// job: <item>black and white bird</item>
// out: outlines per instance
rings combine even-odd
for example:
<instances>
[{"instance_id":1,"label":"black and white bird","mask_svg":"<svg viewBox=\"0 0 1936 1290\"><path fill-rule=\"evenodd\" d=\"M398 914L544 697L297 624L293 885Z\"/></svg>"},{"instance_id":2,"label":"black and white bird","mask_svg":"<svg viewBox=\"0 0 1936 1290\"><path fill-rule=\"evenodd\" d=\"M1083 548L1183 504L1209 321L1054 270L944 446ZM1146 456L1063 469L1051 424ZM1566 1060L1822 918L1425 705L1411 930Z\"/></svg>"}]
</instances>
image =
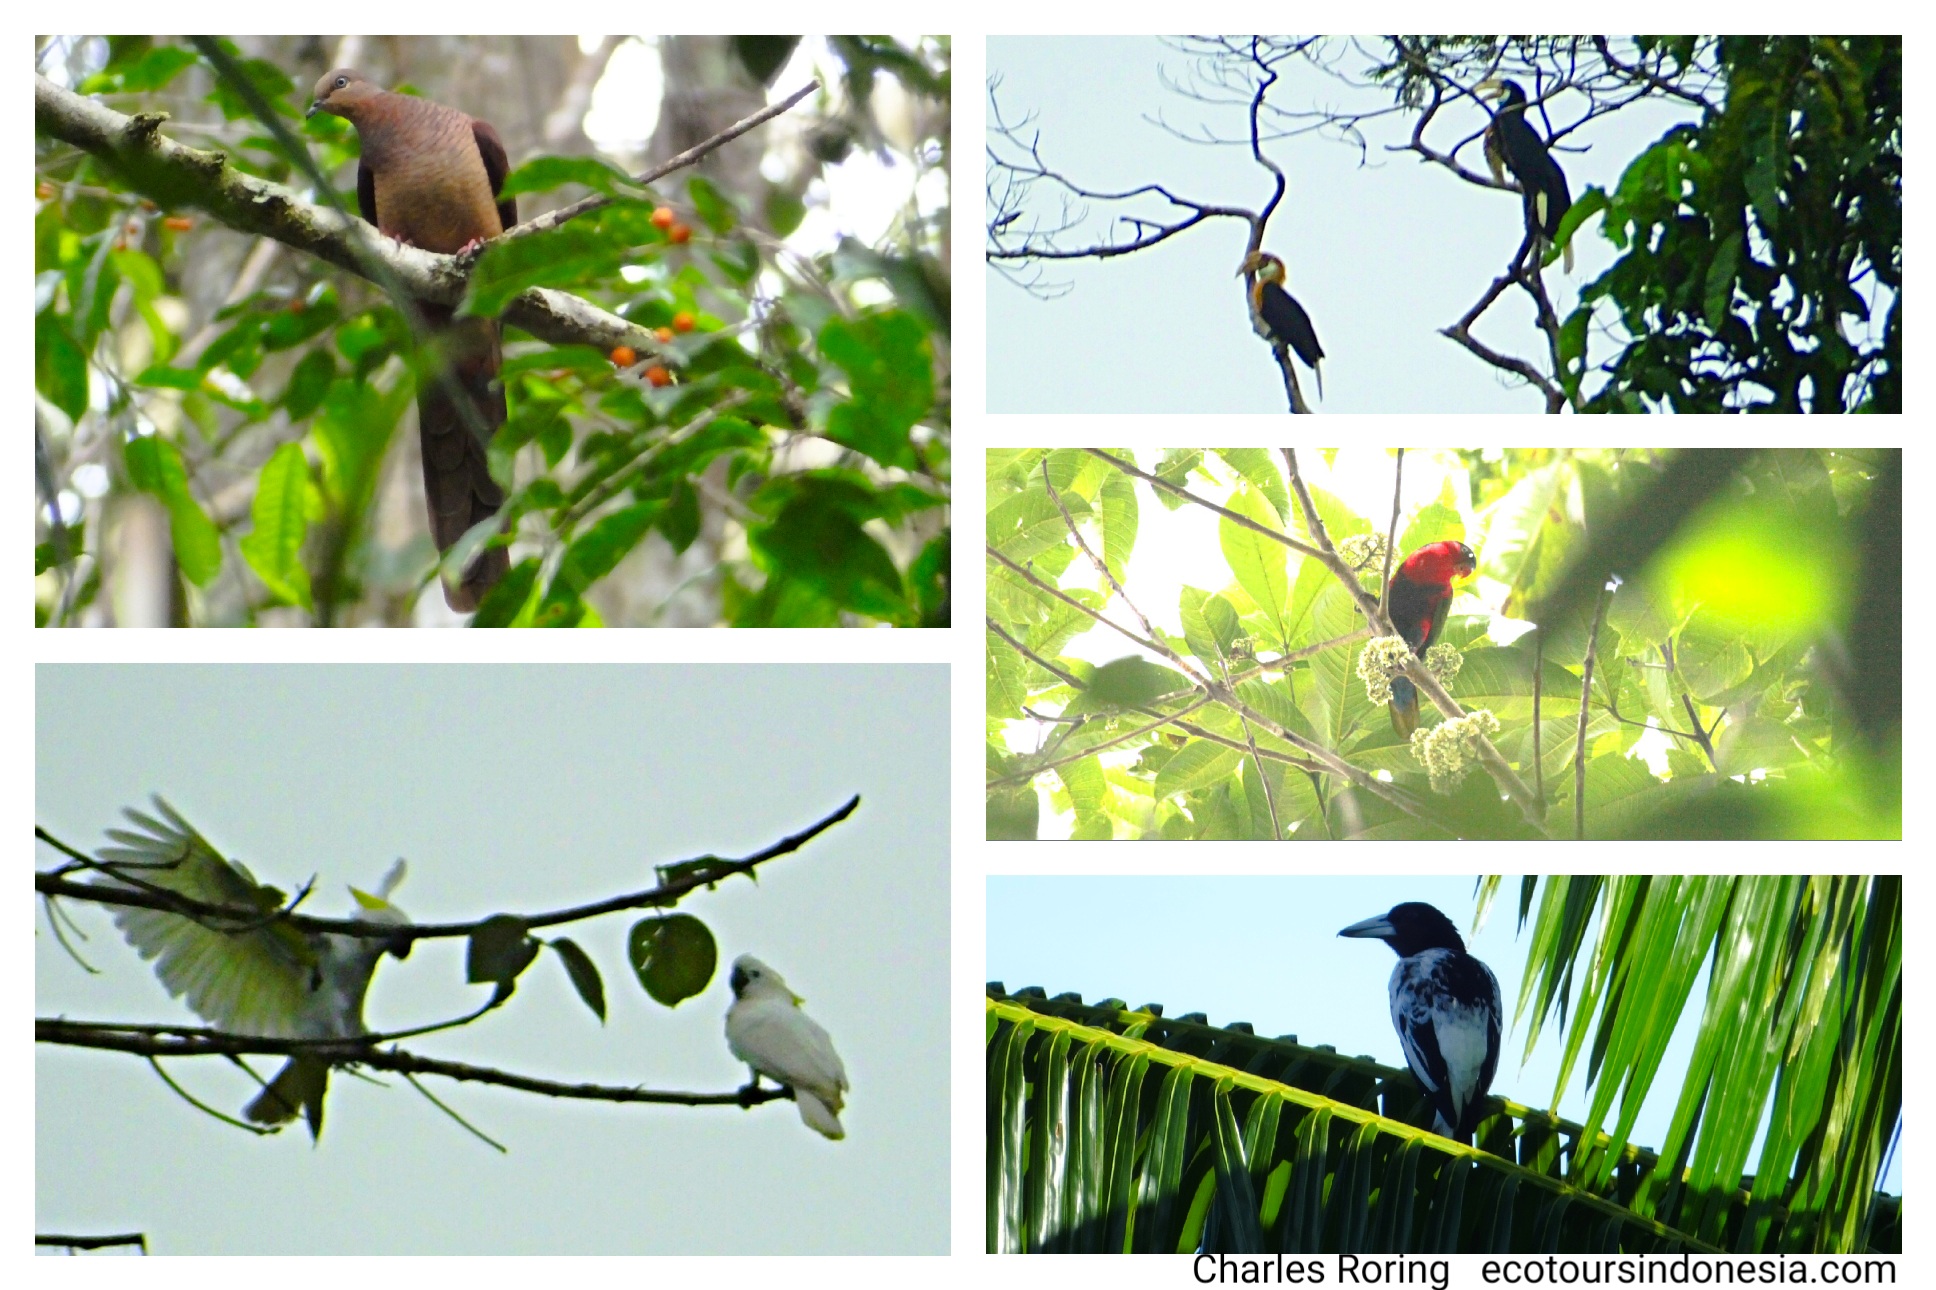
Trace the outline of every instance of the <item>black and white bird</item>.
<instances>
[{"instance_id":1,"label":"black and white bird","mask_svg":"<svg viewBox=\"0 0 1936 1290\"><path fill-rule=\"evenodd\" d=\"M1344 937L1382 939L1398 954L1400 960L1389 981L1391 1015L1409 1066L1435 1110L1435 1132L1462 1142L1470 1143L1497 1067L1501 1041L1502 998L1495 976L1483 962L1468 954L1454 925L1440 910L1421 902L1398 904L1386 914L1357 922L1338 933Z\"/></svg>"}]
</instances>

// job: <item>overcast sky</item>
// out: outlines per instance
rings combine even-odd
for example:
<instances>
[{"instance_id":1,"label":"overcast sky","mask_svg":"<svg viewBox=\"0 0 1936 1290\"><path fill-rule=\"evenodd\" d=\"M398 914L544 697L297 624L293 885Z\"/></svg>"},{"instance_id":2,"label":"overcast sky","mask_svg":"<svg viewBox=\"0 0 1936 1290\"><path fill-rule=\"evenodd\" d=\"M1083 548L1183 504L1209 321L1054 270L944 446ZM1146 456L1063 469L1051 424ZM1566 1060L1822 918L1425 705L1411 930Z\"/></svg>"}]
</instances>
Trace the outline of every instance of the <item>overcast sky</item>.
<instances>
[{"instance_id":1,"label":"overcast sky","mask_svg":"<svg viewBox=\"0 0 1936 1290\"><path fill-rule=\"evenodd\" d=\"M1470 184L1412 154L1386 151L1410 132L1410 119L1366 126L1366 152L1319 133L1272 142L1266 152L1287 173L1288 189L1263 244L1288 263L1288 290L1306 307L1325 353L1323 399L1300 365L1307 401L1322 412L1543 412L1542 398L1437 333L1460 318L1506 268L1525 227L1518 196ZM1266 344L1253 333L1238 271L1250 231L1244 220L1217 218L1148 250L1105 260L1047 263L1046 281L1074 285L1060 300L1038 300L987 269L988 409L992 412L1285 412L1282 379ZM1039 136L1044 163L1086 189L1119 190L1157 182L1194 201L1261 210L1275 180L1249 156L1246 110L1191 101L1163 83L1186 79L1193 61L1156 37L991 37L987 67L1005 118L1034 117L1024 137ZM1556 153L1576 199L1589 184L1610 188L1633 159L1684 114L1649 99L1592 123L1568 140L1587 149ZM1356 90L1302 62L1288 63L1270 101L1287 109L1388 106L1390 96ZM1492 307L1474 335L1496 348L1549 367L1528 298L1517 289ZM1594 218L1575 235L1576 271L1546 270L1547 290L1562 319L1616 254ZM1446 148L1485 126L1482 109L1468 104L1444 113ZM1153 122L1159 118L1177 130L1246 139L1243 148L1186 142ZM1055 192L1041 184L1029 210L1051 224L1064 213ZM1083 202L1093 232L1123 208ZM1468 170L1485 171L1476 143L1460 154ZM1137 211L1173 219L1177 211L1158 202ZM1598 334L1588 355L1597 362L1611 351ZM1361 56L1345 55L1342 67L1357 73Z\"/></svg>"},{"instance_id":2,"label":"overcast sky","mask_svg":"<svg viewBox=\"0 0 1936 1290\"><path fill-rule=\"evenodd\" d=\"M549 909L652 886L654 865L704 855L743 856L813 823L860 793L859 811L796 853L681 904L718 937L722 970L705 993L670 1011L648 999L624 965L628 914L570 928L604 973L610 1019L601 1027L548 953L530 967L511 1003L468 1028L407 1042L411 1049L547 1079L730 1092L748 1077L724 1046L725 963L750 951L781 972L832 1036L852 1079L844 1142L806 1130L792 1104L689 1108L564 1101L429 1078L431 1090L510 1151L483 1146L398 1079L332 1078L321 1145L300 1126L258 1139L182 1103L137 1057L36 1045L36 1230L146 1233L156 1253L944 1252L948 1245L948 694L944 667L307 666L40 667L37 677L36 823L90 851L123 808L159 790L222 851L286 890L316 876L311 912L347 915L349 882L370 889L399 854L411 864L395 903L421 921ZM190 1020L99 909L73 907L91 977L37 923L36 1014L146 1022ZM482 997L462 980L462 943L434 940L378 967L365 1015L374 1028L395 1029L461 1014ZM255 1086L219 1058L168 1066L197 1096L233 1113Z\"/></svg>"}]
</instances>

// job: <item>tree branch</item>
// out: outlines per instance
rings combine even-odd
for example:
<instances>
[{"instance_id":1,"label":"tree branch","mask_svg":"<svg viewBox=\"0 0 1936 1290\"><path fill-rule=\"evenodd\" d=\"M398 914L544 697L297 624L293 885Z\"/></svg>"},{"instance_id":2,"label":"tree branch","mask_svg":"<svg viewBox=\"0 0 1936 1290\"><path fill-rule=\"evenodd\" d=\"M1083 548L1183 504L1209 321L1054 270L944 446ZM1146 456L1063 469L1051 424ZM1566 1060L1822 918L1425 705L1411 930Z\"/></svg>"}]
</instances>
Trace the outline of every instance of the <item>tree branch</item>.
<instances>
[{"instance_id":1,"label":"tree branch","mask_svg":"<svg viewBox=\"0 0 1936 1290\"><path fill-rule=\"evenodd\" d=\"M130 118L35 75L35 129L84 150L115 170L134 188L167 209L195 206L238 231L274 240L375 282L379 275L367 263L374 258L414 298L454 306L462 301L475 260L431 253L377 236L361 221L303 200L294 190L247 174L231 165L224 153L189 148L159 133L167 115L143 112ZM528 288L505 306L503 320L553 345L584 344L606 351L622 344L654 355L663 351L651 331L567 293L545 288Z\"/></svg>"},{"instance_id":2,"label":"tree branch","mask_svg":"<svg viewBox=\"0 0 1936 1290\"><path fill-rule=\"evenodd\" d=\"M258 1055L304 1055L408 1075L436 1074L454 1080L483 1083L552 1097L612 1102L695 1106L749 1106L792 1097L786 1089L746 1088L724 1093L702 1093L565 1083L485 1067L419 1056L396 1048L379 1049L351 1039L328 1044L246 1036L187 1027L160 1034L147 1027L124 1027L109 1023L78 1022L62 1018L36 1018L36 1042L141 1055L153 1058Z\"/></svg>"},{"instance_id":3,"label":"tree branch","mask_svg":"<svg viewBox=\"0 0 1936 1290\"><path fill-rule=\"evenodd\" d=\"M861 801L858 794L821 820L737 861L707 856L658 867L663 871L679 871L653 888L569 908L520 918L528 930L570 923L625 910L669 907L697 888L712 886L730 876L751 875L757 866L792 852L852 814ZM35 872L35 890L43 895L146 908L197 918L256 924L263 920L262 910L206 904L172 892L160 893L67 879L63 871ZM410 941L471 936L487 919L453 923L415 923L402 925L353 919L330 919L285 911L276 918L301 931L356 936L387 941ZM100 866L37 825L34 836L69 855L81 857L90 868Z\"/></svg>"}]
</instances>

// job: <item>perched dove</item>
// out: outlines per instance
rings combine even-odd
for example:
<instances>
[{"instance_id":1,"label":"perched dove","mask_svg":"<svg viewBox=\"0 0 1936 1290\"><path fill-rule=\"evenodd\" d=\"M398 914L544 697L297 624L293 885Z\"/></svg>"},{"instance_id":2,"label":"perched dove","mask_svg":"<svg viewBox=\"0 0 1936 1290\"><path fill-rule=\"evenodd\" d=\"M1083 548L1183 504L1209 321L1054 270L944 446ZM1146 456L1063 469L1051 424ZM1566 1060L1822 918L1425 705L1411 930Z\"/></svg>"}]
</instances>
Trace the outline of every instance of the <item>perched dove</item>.
<instances>
[{"instance_id":1,"label":"perched dove","mask_svg":"<svg viewBox=\"0 0 1936 1290\"><path fill-rule=\"evenodd\" d=\"M132 906L114 906L113 919L143 959L153 960L160 981L214 1027L240 1035L294 1039L350 1038L366 1033L361 1010L377 961L385 951L406 957L411 942L304 932L273 916L285 897L257 883L246 867L223 857L163 799L155 797L156 816L130 808L124 813L137 828L108 830L115 845L100 848L96 858L111 871L97 879L107 885L168 890L203 903L261 911L259 918L225 923ZM313 1135L319 1135L330 1064L317 1057L293 1057L244 1111L250 1121L281 1125L304 1113ZM404 875L404 862L396 861L374 896L351 888L361 920L405 925L408 918L387 900Z\"/></svg>"},{"instance_id":2,"label":"perched dove","mask_svg":"<svg viewBox=\"0 0 1936 1290\"><path fill-rule=\"evenodd\" d=\"M792 1089L804 1124L830 1139L843 1139L845 1131L838 1117L849 1085L847 1075L826 1031L799 1008L803 1001L790 990L778 973L750 955L741 955L733 964L729 980L736 999L726 1014L725 1029L730 1051L753 1070L755 1086L761 1074Z\"/></svg>"}]
</instances>

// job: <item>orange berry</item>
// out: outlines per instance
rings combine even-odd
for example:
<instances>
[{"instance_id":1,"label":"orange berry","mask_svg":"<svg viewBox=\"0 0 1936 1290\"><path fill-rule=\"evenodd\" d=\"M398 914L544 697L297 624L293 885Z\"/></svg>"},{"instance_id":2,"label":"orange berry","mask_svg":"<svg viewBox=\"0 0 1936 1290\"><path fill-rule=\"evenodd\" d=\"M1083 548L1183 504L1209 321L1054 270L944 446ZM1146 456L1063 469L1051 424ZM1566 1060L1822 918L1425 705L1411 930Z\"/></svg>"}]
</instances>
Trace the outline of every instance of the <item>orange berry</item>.
<instances>
[{"instance_id":1,"label":"orange berry","mask_svg":"<svg viewBox=\"0 0 1936 1290\"><path fill-rule=\"evenodd\" d=\"M645 370L644 376L653 387L664 387L672 383L672 377L670 373L664 366L655 364Z\"/></svg>"},{"instance_id":2,"label":"orange berry","mask_svg":"<svg viewBox=\"0 0 1936 1290\"><path fill-rule=\"evenodd\" d=\"M683 223L674 223L668 231L668 239L675 244L683 244L689 241L691 234L691 228Z\"/></svg>"},{"instance_id":3,"label":"orange berry","mask_svg":"<svg viewBox=\"0 0 1936 1290\"><path fill-rule=\"evenodd\" d=\"M670 208L665 206L660 206L655 209L650 217L650 221L654 226L663 231L671 228L676 221L676 216Z\"/></svg>"},{"instance_id":4,"label":"orange berry","mask_svg":"<svg viewBox=\"0 0 1936 1290\"><path fill-rule=\"evenodd\" d=\"M633 365L636 361L636 355L634 350L626 346L617 346L610 353L611 360L617 367L624 368Z\"/></svg>"},{"instance_id":5,"label":"orange berry","mask_svg":"<svg viewBox=\"0 0 1936 1290\"><path fill-rule=\"evenodd\" d=\"M676 313L672 321L672 326L675 331L685 333L692 331L696 325L696 320L690 312L681 311Z\"/></svg>"},{"instance_id":6,"label":"orange berry","mask_svg":"<svg viewBox=\"0 0 1936 1290\"><path fill-rule=\"evenodd\" d=\"M655 329L654 334L657 340L662 343L668 343L672 341L674 333L672 328L662 326Z\"/></svg>"},{"instance_id":7,"label":"orange berry","mask_svg":"<svg viewBox=\"0 0 1936 1290\"><path fill-rule=\"evenodd\" d=\"M41 199L51 199L56 196L58 190L54 184L45 180L37 184L36 190L37 196Z\"/></svg>"},{"instance_id":8,"label":"orange berry","mask_svg":"<svg viewBox=\"0 0 1936 1290\"><path fill-rule=\"evenodd\" d=\"M172 216L164 219L164 226L176 232L184 232L190 230L193 226L193 219L189 217L177 216Z\"/></svg>"}]
</instances>

